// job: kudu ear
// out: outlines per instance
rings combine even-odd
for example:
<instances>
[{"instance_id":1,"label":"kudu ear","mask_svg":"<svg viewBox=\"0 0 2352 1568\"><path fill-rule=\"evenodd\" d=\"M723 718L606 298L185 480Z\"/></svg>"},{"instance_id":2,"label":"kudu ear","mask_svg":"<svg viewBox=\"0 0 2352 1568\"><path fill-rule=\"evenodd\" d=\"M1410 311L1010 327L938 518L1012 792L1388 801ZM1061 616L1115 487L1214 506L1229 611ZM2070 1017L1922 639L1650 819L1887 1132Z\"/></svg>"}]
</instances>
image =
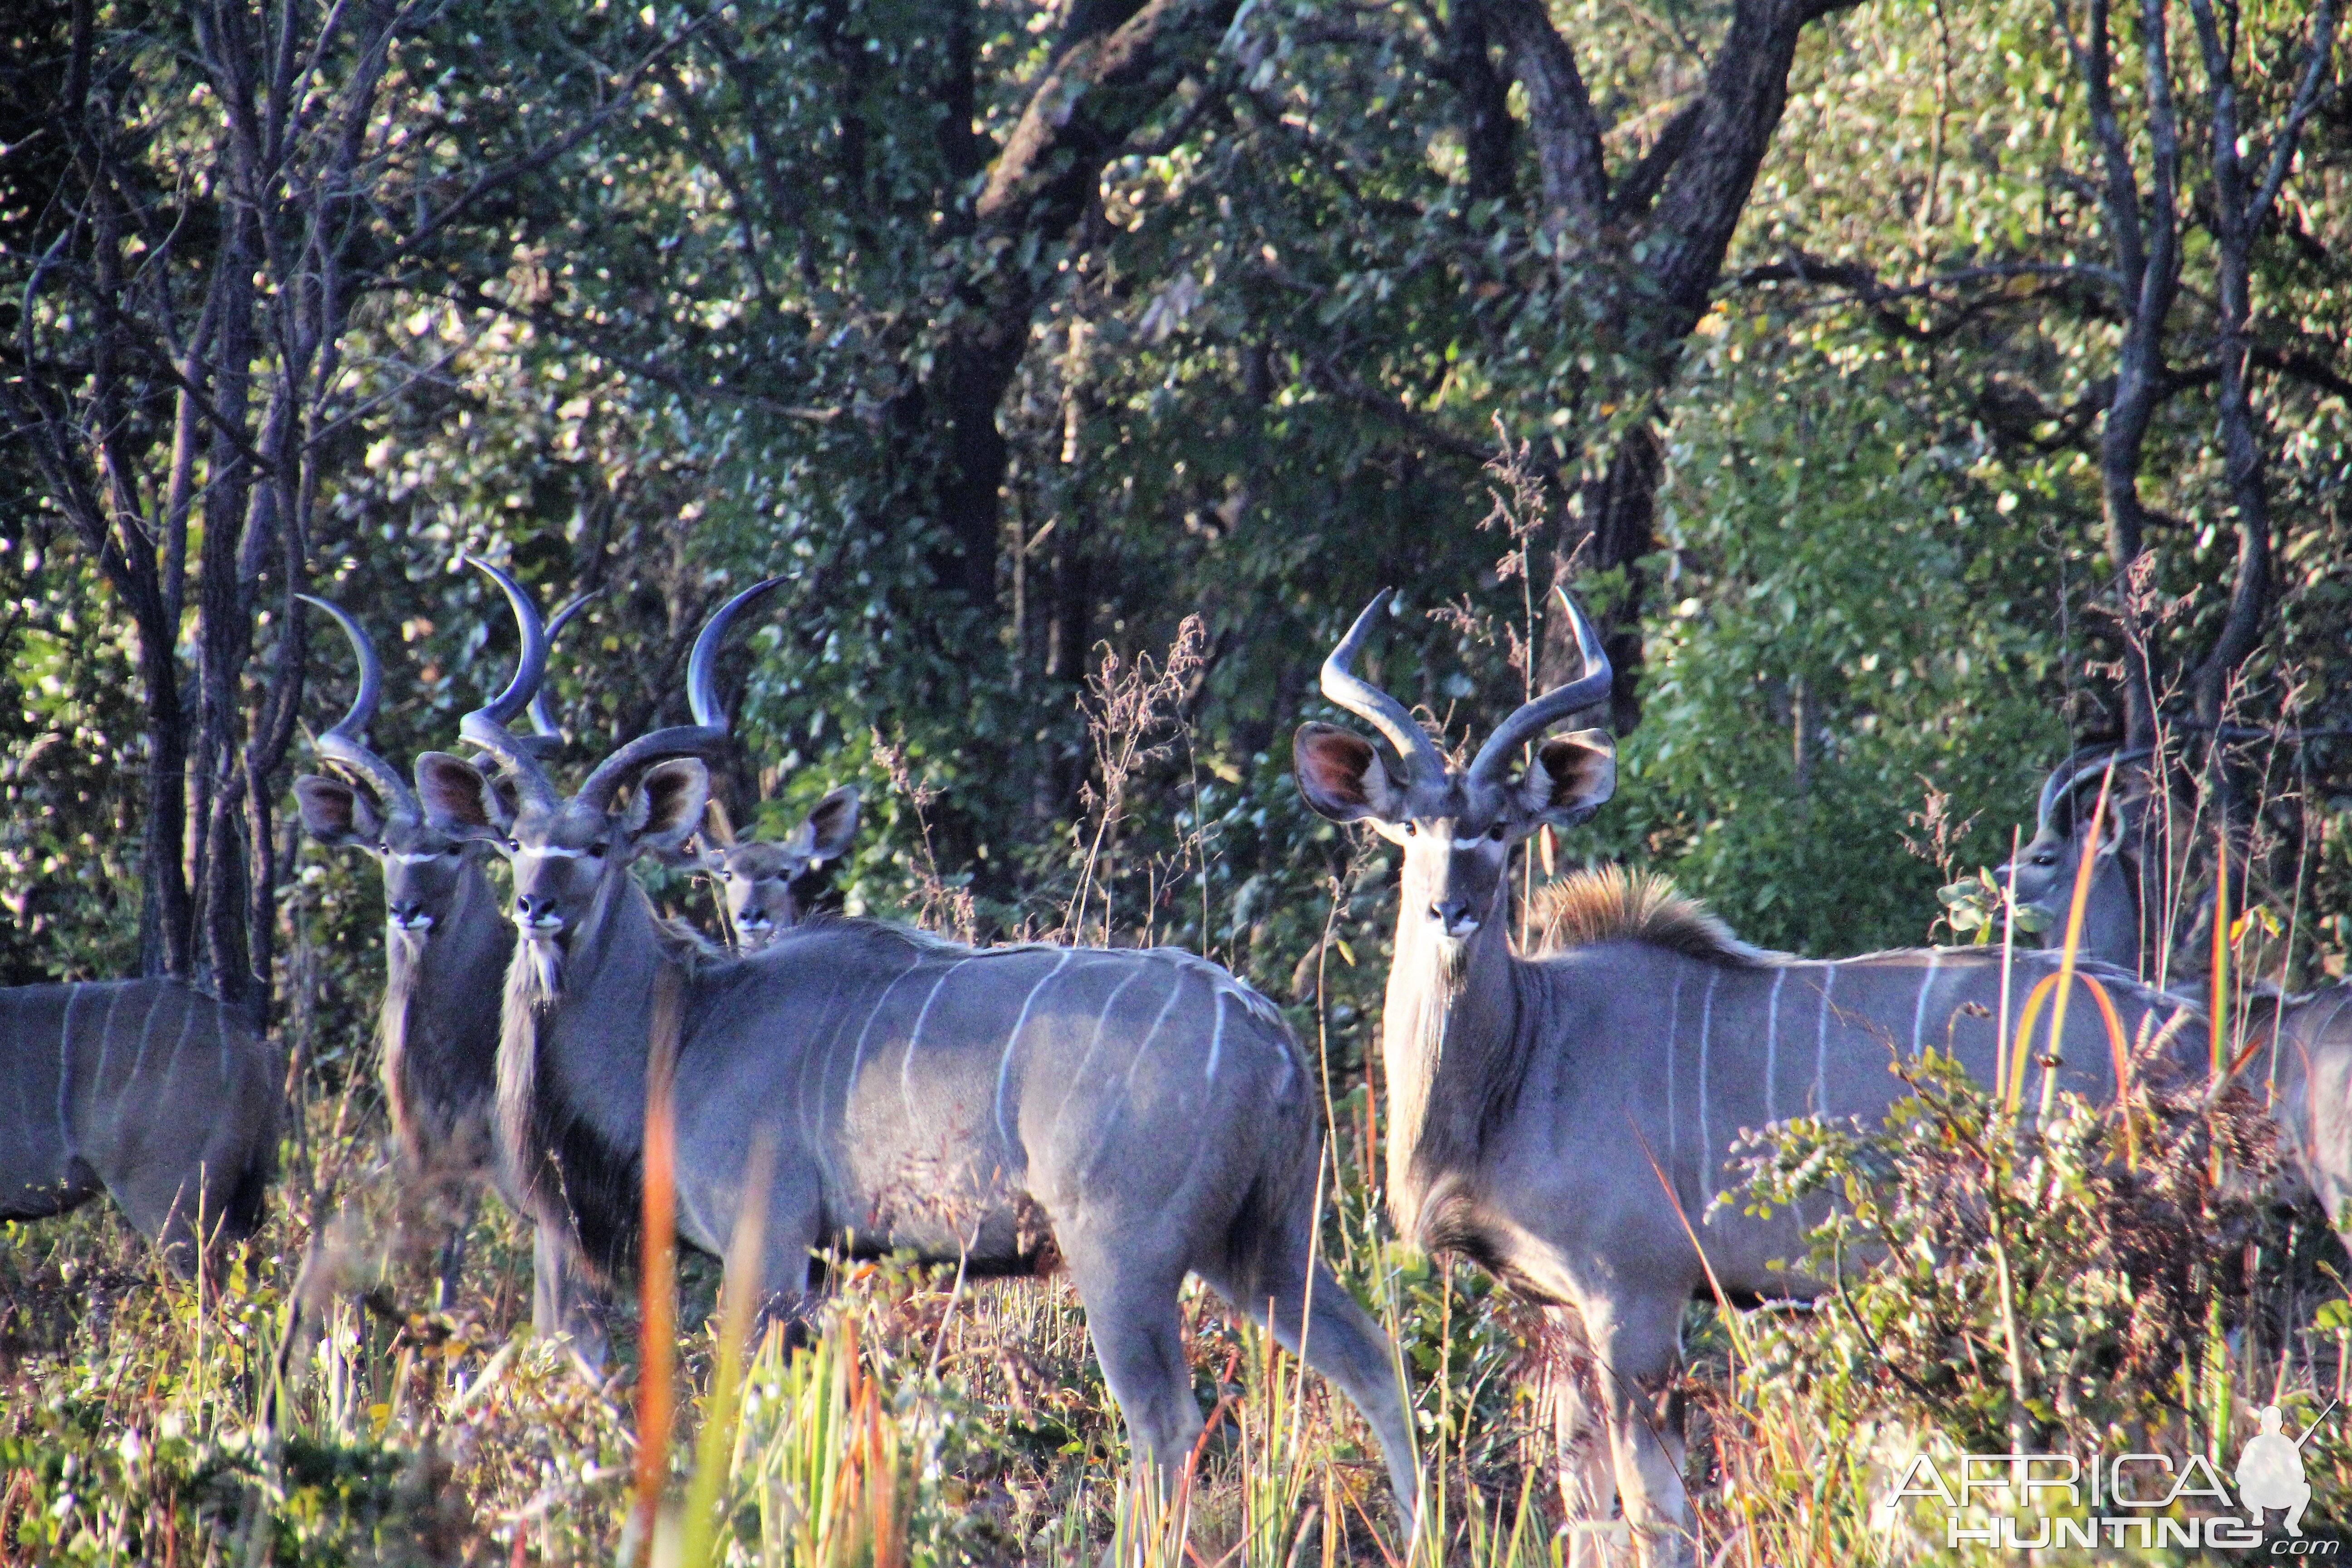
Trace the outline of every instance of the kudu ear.
<instances>
[{"instance_id":1,"label":"kudu ear","mask_svg":"<svg viewBox=\"0 0 2352 1568\"><path fill-rule=\"evenodd\" d=\"M709 799L709 775L705 764L696 758L673 758L649 768L641 777L622 823L622 831L637 853L661 856L677 851L700 828Z\"/></svg>"},{"instance_id":2,"label":"kudu ear","mask_svg":"<svg viewBox=\"0 0 2352 1568\"><path fill-rule=\"evenodd\" d=\"M842 857L854 839L859 821L860 795L855 786L843 786L831 791L816 805L803 826L809 837L809 855L811 868Z\"/></svg>"},{"instance_id":3,"label":"kudu ear","mask_svg":"<svg viewBox=\"0 0 2352 1568\"><path fill-rule=\"evenodd\" d=\"M1392 780L1371 743L1351 731L1327 724L1311 722L1301 726L1294 737L1294 766L1299 790L1311 808L1327 818L1344 823L1369 817L1384 822L1401 821L1406 814L1406 793Z\"/></svg>"},{"instance_id":4,"label":"kudu ear","mask_svg":"<svg viewBox=\"0 0 2352 1568\"><path fill-rule=\"evenodd\" d=\"M429 820L438 828L462 837L493 839L501 836L502 823L511 821L488 780L473 765L449 753L427 752L418 757L415 771L418 795Z\"/></svg>"},{"instance_id":5,"label":"kudu ear","mask_svg":"<svg viewBox=\"0 0 2352 1568\"><path fill-rule=\"evenodd\" d=\"M1591 729L1549 738L1538 749L1537 758L1514 788L1516 815L1528 824L1547 824L1560 831L1586 821L1613 795L1617 775L1612 738L1603 730Z\"/></svg>"},{"instance_id":6,"label":"kudu ear","mask_svg":"<svg viewBox=\"0 0 2352 1568\"><path fill-rule=\"evenodd\" d=\"M373 847L381 841L383 824L373 803L365 795L343 781L319 775L300 775L294 782L299 811L307 832L319 844L336 847Z\"/></svg>"}]
</instances>

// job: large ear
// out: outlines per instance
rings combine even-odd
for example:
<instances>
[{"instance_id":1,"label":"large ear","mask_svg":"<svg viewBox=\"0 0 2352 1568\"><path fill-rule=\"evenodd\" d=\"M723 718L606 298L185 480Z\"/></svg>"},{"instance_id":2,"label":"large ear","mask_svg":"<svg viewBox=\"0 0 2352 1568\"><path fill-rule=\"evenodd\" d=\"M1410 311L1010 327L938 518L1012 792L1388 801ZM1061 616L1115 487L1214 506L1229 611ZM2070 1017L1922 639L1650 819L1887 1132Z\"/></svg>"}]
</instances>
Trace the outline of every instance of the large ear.
<instances>
[{"instance_id":1,"label":"large ear","mask_svg":"<svg viewBox=\"0 0 2352 1568\"><path fill-rule=\"evenodd\" d=\"M640 779L621 826L635 852L661 856L677 851L700 828L709 799L709 775L705 764L696 758L672 758L646 770Z\"/></svg>"},{"instance_id":2,"label":"large ear","mask_svg":"<svg viewBox=\"0 0 2352 1568\"><path fill-rule=\"evenodd\" d=\"M436 827L461 837L496 839L502 836L502 806L491 784L477 768L456 755L427 752L417 758L415 773L418 794L429 821Z\"/></svg>"},{"instance_id":3,"label":"large ear","mask_svg":"<svg viewBox=\"0 0 2352 1568\"><path fill-rule=\"evenodd\" d=\"M383 824L368 796L343 781L319 775L301 775L293 782L299 813L306 830L315 841L326 846L374 847L381 841Z\"/></svg>"},{"instance_id":4,"label":"large ear","mask_svg":"<svg viewBox=\"0 0 2352 1568\"><path fill-rule=\"evenodd\" d=\"M1406 793L1392 780L1371 743L1351 731L1322 723L1301 725L1294 739L1295 775L1303 796L1315 811L1332 821L1348 822L1368 817L1386 822L1401 821L1406 814Z\"/></svg>"},{"instance_id":5,"label":"large ear","mask_svg":"<svg viewBox=\"0 0 2352 1568\"><path fill-rule=\"evenodd\" d=\"M860 795L855 786L842 786L828 793L812 811L803 825L809 835L811 868L841 858L854 839L859 821Z\"/></svg>"},{"instance_id":6,"label":"large ear","mask_svg":"<svg viewBox=\"0 0 2352 1568\"><path fill-rule=\"evenodd\" d=\"M1613 740L1604 730L1590 729L1550 738L1538 748L1537 758L1515 786L1513 805L1521 822L1546 824L1561 830L1587 821L1614 793L1616 775Z\"/></svg>"}]
</instances>

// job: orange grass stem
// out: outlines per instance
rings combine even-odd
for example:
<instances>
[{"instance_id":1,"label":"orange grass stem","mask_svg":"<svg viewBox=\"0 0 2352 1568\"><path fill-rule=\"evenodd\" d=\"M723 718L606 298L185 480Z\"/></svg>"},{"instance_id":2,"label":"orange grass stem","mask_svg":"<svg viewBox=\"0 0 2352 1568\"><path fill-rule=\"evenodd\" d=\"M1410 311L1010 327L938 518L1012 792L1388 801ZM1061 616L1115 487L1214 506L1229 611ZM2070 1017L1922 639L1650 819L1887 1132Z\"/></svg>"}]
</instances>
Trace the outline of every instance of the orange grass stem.
<instances>
[{"instance_id":1,"label":"orange grass stem","mask_svg":"<svg viewBox=\"0 0 2352 1568\"><path fill-rule=\"evenodd\" d=\"M667 1459L674 1420L674 1363L676 1342L676 1293L674 1069L680 1009L679 981L674 971L664 967L656 984L647 1063L646 1131L644 1142L642 1258L635 1502L639 1562L649 1561L668 1468Z\"/></svg>"}]
</instances>

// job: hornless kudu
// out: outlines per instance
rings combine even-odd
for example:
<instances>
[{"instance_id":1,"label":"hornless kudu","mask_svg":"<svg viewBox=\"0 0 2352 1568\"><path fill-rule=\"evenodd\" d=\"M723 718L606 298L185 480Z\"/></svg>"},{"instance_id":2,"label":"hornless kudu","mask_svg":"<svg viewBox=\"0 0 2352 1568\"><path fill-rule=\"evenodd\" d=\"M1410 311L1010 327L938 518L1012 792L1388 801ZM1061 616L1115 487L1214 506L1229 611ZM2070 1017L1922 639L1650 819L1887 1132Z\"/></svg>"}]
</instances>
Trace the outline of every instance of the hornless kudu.
<instances>
[{"instance_id":1,"label":"hornless kudu","mask_svg":"<svg viewBox=\"0 0 2352 1568\"><path fill-rule=\"evenodd\" d=\"M672 1064L677 1232L696 1247L721 1254L736 1221L755 1143L775 1141L758 1289L786 1307L807 1289L814 1247L868 1257L905 1248L976 1274L1030 1274L1066 1265L1085 1305L1095 1348L1139 1453L1171 1474L1202 1425L1180 1335L1179 1289L1195 1272L1341 1387L1373 1425L1403 1510L1413 1509L1415 1473L1405 1394L1392 1345L1313 1257L1319 1131L1315 1072L1274 1005L1218 966L1181 952L1014 946L978 951L908 928L841 918L803 924L750 958L720 959L666 933L626 866L635 856L676 848L702 820L708 753L726 732L709 722L643 735L606 758L567 801L492 712L468 715L462 732L507 763L520 792L512 811L469 764L445 755L420 763L421 785L450 816L499 840L513 864L519 940L509 976L500 1060L500 1151L547 1225L573 1226L587 1251L609 1264L623 1255L636 1216L650 1063ZM696 712L717 716L710 666L720 636L755 588L728 603L701 631L688 669Z\"/></svg>"},{"instance_id":2,"label":"hornless kudu","mask_svg":"<svg viewBox=\"0 0 2352 1568\"><path fill-rule=\"evenodd\" d=\"M490 1125L495 1106L499 1005L515 931L484 871L488 849L428 810L398 771L371 750L364 737L382 697L382 666L365 630L339 605L302 595L334 618L353 647L359 668L358 692L347 715L316 740L318 755L348 777L304 775L294 784L304 827L321 845L357 848L376 861L382 871L385 906L386 983L377 1018L381 1078L399 1150L410 1172L446 1173L467 1183L497 1174ZM605 1346L598 1314L565 1249L541 1226L534 1239L534 1325L541 1334L567 1336L573 1352L592 1370L601 1366ZM509 720L535 700L535 672L521 669L487 710ZM442 1298L448 1305L462 1257L462 1232L443 1253ZM478 562L514 603L527 603L523 590L498 568ZM575 600L557 619L556 629L583 601ZM519 1215L532 1211L509 1196Z\"/></svg>"},{"instance_id":3,"label":"hornless kudu","mask_svg":"<svg viewBox=\"0 0 2352 1568\"><path fill-rule=\"evenodd\" d=\"M105 1192L184 1279L212 1262L221 1243L243 1240L257 1227L277 1152L283 1087L278 1055L227 1005L173 978L0 988L0 1221L60 1215Z\"/></svg>"},{"instance_id":4,"label":"hornless kudu","mask_svg":"<svg viewBox=\"0 0 2352 1568\"><path fill-rule=\"evenodd\" d=\"M1605 699L1612 672L1591 626L1570 604L1588 673L1512 713L1464 768L1454 767L1402 705L1352 672L1386 595L1368 606L1322 668L1324 694L1372 723L1394 748L1400 768L1349 730L1310 722L1295 738L1296 775L1311 807L1338 822L1365 820L1403 852L1399 921L1381 1042L1390 1095L1387 1199L1402 1237L1468 1254L1558 1313L1563 1329L1589 1343L1596 1363L1618 1494L1644 1554L1683 1562L1690 1551L1679 1436L1654 1418L1654 1396L1675 1369L1682 1308L1715 1279L1731 1298L1811 1295L1819 1287L1768 1264L1802 1255L1802 1220L1786 1211L1762 1221L1712 1201L1737 1180L1727 1152L1738 1132L1803 1113L1877 1122L1906 1087L1887 1069L1892 1059L1933 1046L1991 1083L2004 980L1999 950L1901 950L1833 963L1804 962L1748 948L1698 908L1613 872L1570 879L1549 905L1548 950L1522 957L1507 939L1507 867L1514 845L1547 824L1562 829L1588 819L1614 791L1613 745L1597 730L1543 739L1550 723ZM2113 1093L2114 1075L2092 987L2077 983L2070 1001L2061 1086L2085 1094ZM2104 965L2089 964L2134 1037L2173 1016L2176 1002ZM2018 953L2008 996L2011 1025L2057 955Z\"/></svg>"},{"instance_id":5,"label":"hornless kudu","mask_svg":"<svg viewBox=\"0 0 2352 1568\"><path fill-rule=\"evenodd\" d=\"M720 886L729 931L737 952L756 952L799 921L802 913L793 883L845 853L856 834L861 799L856 787L844 785L828 793L792 833L781 841L740 840L716 800L707 809L701 851L690 854L682 862L714 877ZM698 724L717 721L698 712Z\"/></svg>"},{"instance_id":6,"label":"hornless kudu","mask_svg":"<svg viewBox=\"0 0 2352 1568\"><path fill-rule=\"evenodd\" d=\"M2092 805L2109 770L2108 752L2053 771L2041 794L2035 837L1994 876L1998 886L2014 878L2015 901L2045 916L2044 942L2060 941L2082 857L2093 854L2081 951L2144 973L2160 973L2159 963L2195 968L2201 987L2207 955L2191 950L2210 942L2210 903L2191 924L2204 928L2169 956L2164 950L2172 921L2153 905L2168 875L2177 887L2186 859L2147 853L2171 829L2148 819L2162 811L2188 819L2186 805L2168 798L2153 805L2147 749L2114 754L2108 823L2091 844ZM2273 1110L2286 1153L2339 1231L2352 1225L2352 985L2338 984L2301 997L2257 997L2254 1020L2272 1030L2275 1047L2256 1060L2268 1076Z\"/></svg>"}]
</instances>

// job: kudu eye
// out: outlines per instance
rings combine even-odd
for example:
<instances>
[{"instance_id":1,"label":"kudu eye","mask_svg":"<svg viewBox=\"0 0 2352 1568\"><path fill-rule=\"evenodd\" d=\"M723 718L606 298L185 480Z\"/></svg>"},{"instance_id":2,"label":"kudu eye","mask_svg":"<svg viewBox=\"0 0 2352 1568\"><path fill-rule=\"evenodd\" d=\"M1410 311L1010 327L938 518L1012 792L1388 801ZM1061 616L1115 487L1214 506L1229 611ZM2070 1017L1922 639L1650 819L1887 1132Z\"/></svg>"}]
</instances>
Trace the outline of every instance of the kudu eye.
<instances>
[{"instance_id":1,"label":"kudu eye","mask_svg":"<svg viewBox=\"0 0 2352 1568\"><path fill-rule=\"evenodd\" d=\"M1500 842L1507 837L1507 827L1504 822L1498 821L1491 826L1487 831L1486 836L1490 840Z\"/></svg>"},{"instance_id":2,"label":"kudu eye","mask_svg":"<svg viewBox=\"0 0 2352 1568\"><path fill-rule=\"evenodd\" d=\"M1403 825L1403 830L1406 836L1411 837L1417 836L1417 824L1409 818Z\"/></svg>"},{"instance_id":3,"label":"kudu eye","mask_svg":"<svg viewBox=\"0 0 2352 1568\"><path fill-rule=\"evenodd\" d=\"M504 840L507 850L512 853L519 853L521 848L519 839L513 837L509 837Z\"/></svg>"}]
</instances>

